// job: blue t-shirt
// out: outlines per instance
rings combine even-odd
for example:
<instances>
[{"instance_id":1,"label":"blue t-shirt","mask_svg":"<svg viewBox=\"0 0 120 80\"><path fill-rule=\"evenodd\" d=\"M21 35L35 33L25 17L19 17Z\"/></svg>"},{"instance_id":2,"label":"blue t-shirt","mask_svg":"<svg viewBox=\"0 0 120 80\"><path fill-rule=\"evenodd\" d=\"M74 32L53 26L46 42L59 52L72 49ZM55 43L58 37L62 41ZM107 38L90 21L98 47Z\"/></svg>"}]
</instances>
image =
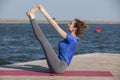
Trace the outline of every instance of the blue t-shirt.
<instances>
[{"instance_id":1,"label":"blue t-shirt","mask_svg":"<svg viewBox=\"0 0 120 80\"><path fill-rule=\"evenodd\" d=\"M76 49L76 45L78 40L78 38L76 38L71 35L67 33L66 37L67 38L59 42L58 46L59 48L59 56L58 54L59 59L63 60L64 61L69 65L71 62L71 61Z\"/></svg>"}]
</instances>

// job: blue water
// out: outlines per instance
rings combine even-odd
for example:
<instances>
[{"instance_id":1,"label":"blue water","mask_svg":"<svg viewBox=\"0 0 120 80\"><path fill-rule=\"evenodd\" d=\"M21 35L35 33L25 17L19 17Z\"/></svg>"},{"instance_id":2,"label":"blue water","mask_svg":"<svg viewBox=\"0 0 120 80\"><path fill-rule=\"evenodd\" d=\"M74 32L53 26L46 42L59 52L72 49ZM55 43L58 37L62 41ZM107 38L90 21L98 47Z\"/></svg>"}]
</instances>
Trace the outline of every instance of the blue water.
<instances>
[{"instance_id":1,"label":"blue water","mask_svg":"<svg viewBox=\"0 0 120 80\"><path fill-rule=\"evenodd\" d=\"M33 33L33 32L32 28L30 24L0 24L0 65L15 63L19 62L23 62L35 60L44 59L44 54L41 47L39 43L36 39ZM85 30L85 34L84 35L81 39L77 46L77 49L75 54L84 54L98 52L103 53L107 53L120 54L120 24L88 24L89 26L89 28ZM58 53L58 49L57 44L61 39L60 37L49 24L42 24L40 25L43 31L43 32L50 42L54 50ZM100 26L102 32L98 33L93 32L94 29L99 26ZM61 27L62 28L66 31L66 24L59 24Z\"/></svg>"}]
</instances>

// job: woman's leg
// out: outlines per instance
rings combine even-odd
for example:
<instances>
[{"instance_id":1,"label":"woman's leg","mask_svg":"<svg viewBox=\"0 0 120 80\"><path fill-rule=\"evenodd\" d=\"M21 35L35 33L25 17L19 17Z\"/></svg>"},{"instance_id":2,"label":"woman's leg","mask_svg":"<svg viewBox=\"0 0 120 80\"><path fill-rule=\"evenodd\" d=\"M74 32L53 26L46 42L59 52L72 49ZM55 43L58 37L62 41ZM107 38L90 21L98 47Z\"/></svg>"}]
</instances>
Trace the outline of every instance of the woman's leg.
<instances>
[{"instance_id":1,"label":"woman's leg","mask_svg":"<svg viewBox=\"0 0 120 80\"><path fill-rule=\"evenodd\" d=\"M67 64L63 61L59 60L58 56L57 55L53 49L52 48L52 47L42 32L35 20L36 19L32 19L31 22L35 35L37 39L40 43L44 51L47 61L49 67L51 72L62 73L63 73L67 66Z\"/></svg>"},{"instance_id":2,"label":"woman's leg","mask_svg":"<svg viewBox=\"0 0 120 80\"><path fill-rule=\"evenodd\" d=\"M40 43L44 51L46 59L47 59L48 66L51 72L59 73L63 73L68 66L64 61L60 60L59 59L57 55L53 49L52 48L49 42L44 35L41 30L35 19L34 18L36 17L34 17L37 10L37 7L34 6L30 11L29 10L27 14L30 19L30 21L32 25L33 30L37 39ZM31 16L32 14L32 18Z\"/></svg>"}]
</instances>

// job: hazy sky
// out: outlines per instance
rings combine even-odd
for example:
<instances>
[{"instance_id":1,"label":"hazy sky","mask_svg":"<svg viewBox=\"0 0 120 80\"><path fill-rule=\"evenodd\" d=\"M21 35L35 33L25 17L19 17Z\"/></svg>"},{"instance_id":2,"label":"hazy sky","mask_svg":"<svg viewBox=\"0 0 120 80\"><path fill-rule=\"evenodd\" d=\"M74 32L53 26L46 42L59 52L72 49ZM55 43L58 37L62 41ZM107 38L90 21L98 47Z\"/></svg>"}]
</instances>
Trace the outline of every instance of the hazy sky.
<instances>
[{"instance_id":1,"label":"hazy sky","mask_svg":"<svg viewBox=\"0 0 120 80\"><path fill-rule=\"evenodd\" d=\"M3 19L28 19L25 13L29 9L34 5L38 3L41 3L46 9L51 16L51 17L55 17L58 20L66 20L71 19L78 18L82 20L97 20L102 21L100 20L109 21L120 21L120 8L119 3L120 5L120 0L0 0L0 18ZM41 12L38 12L36 18L39 19L46 19L39 13Z\"/></svg>"}]
</instances>

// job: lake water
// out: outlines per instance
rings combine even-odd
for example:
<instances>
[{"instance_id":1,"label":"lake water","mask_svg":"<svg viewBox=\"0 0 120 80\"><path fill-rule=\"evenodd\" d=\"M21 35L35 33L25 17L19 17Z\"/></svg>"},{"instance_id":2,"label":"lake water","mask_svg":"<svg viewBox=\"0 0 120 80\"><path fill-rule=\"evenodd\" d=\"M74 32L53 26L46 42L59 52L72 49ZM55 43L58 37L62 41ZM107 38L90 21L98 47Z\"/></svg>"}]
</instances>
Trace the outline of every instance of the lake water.
<instances>
[{"instance_id":1,"label":"lake water","mask_svg":"<svg viewBox=\"0 0 120 80\"><path fill-rule=\"evenodd\" d=\"M36 39L33 32L32 28L30 24L0 24L0 65L15 63L22 62L30 61L35 60L44 59L44 54L41 47L39 43ZM75 54L83 54L99 52L104 54L105 53L120 54L120 24L88 24L89 26L89 28L85 30L85 34L84 35L80 40L77 46L77 49ZM63 40L60 37L49 24L42 24L40 25L43 31L43 32L50 42L54 50L58 53L58 49L57 44L60 40ZM97 33L93 32L94 29L99 26L101 28L101 32ZM62 28L66 31L66 24L59 24L61 27Z\"/></svg>"}]
</instances>

